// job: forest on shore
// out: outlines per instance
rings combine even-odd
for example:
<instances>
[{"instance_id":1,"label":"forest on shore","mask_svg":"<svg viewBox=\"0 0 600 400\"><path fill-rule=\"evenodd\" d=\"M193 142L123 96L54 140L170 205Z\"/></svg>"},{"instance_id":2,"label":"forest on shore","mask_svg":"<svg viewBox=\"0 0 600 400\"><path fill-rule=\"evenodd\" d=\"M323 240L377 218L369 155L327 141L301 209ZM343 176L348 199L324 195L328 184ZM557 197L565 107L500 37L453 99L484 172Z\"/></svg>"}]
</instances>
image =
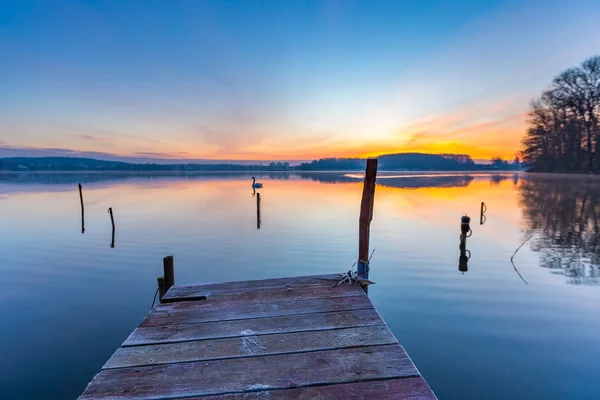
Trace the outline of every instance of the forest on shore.
<instances>
[{"instance_id":1,"label":"forest on shore","mask_svg":"<svg viewBox=\"0 0 600 400\"><path fill-rule=\"evenodd\" d=\"M477 164L469 155L459 154L438 154L416 153L398 153L383 155L377 157L379 161L379 170L393 171L467 171L490 170L518 170L522 167L518 158L511 162L506 161L498 157L493 158L490 164ZM366 165L366 159L362 158L324 158L307 163L303 163L295 168L302 171L345 171L364 170Z\"/></svg>"},{"instance_id":2,"label":"forest on shore","mask_svg":"<svg viewBox=\"0 0 600 400\"><path fill-rule=\"evenodd\" d=\"M540 97L532 101L529 114L528 127L523 143L523 160L530 172L558 172L595 173L600 170L600 55L586 59L578 67L567 69L556 76L551 85Z\"/></svg>"},{"instance_id":3,"label":"forest on shore","mask_svg":"<svg viewBox=\"0 0 600 400\"><path fill-rule=\"evenodd\" d=\"M32 172L37 171L81 171L94 172L117 171L148 172L158 171L171 172L265 171L356 171L365 169L366 159L362 158L326 158L291 166L288 162L271 162L267 164L197 163L166 164L150 163L132 163L117 161L110 161L87 158L65 157L15 157L13 158L0 158L0 171ZM494 158L490 164L476 164L469 155L447 154L399 153L379 156L379 170L428 171L473 171L485 169L498 170L520 170L520 164L518 159L510 163L499 158Z\"/></svg>"}]
</instances>

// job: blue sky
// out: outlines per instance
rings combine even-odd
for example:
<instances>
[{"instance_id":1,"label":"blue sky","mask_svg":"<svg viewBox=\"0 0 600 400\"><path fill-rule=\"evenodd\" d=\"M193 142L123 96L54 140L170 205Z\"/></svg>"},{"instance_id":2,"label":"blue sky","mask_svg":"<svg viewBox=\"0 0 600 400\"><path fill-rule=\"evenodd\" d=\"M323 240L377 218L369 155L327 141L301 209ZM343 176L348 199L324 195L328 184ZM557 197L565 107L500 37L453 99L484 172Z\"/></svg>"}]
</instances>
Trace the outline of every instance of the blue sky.
<instances>
[{"instance_id":1,"label":"blue sky","mask_svg":"<svg viewBox=\"0 0 600 400\"><path fill-rule=\"evenodd\" d=\"M0 13L0 156L20 154L113 154L118 156L209 159L309 159L327 156L366 155L395 151L467 152L480 159L497 155L514 157L525 129L525 115L529 101L548 85L555 74L600 52L600 2L596 1L172 1L1 1Z\"/></svg>"}]
</instances>

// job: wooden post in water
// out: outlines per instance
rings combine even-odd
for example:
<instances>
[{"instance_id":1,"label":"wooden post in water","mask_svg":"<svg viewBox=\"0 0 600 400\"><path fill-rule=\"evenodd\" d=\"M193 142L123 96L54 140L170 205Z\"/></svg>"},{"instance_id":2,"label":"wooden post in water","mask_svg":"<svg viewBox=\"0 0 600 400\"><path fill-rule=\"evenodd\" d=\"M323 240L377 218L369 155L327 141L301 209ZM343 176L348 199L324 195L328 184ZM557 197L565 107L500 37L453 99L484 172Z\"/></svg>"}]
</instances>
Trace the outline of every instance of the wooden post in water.
<instances>
[{"instance_id":1,"label":"wooden post in water","mask_svg":"<svg viewBox=\"0 0 600 400\"><path fill-rule=\"evenodd\" d=\"M460 226L461 232L461 240L471 236L472 235L472 231L470 227L470 222L471 218L466 215L465 213L465 215L461 217L461 222Z\"/></svg>"},{"instance_id":2,"label":"wooden post in water","mask_svg":"<svg viewBox=\"0 0 600 400\"><path fill-rule=\"evenodd\" d=\"M85 231L84 220L84 204L82 192L82 186L80 182L78 185L80 198L81 208L81 219L82 233L83 235Z\"/></svg>"},{"instance_id":3,"label":"wooden post in water","mask_svg":"<svg viewBox=\"0 0 600 400\"><path fill-rule=\"evenodd\" d=\"M114 217L112 207L108 209L108 211L110 215L112 227L112 240L110 246L112 248L114 248L115 244L115 228Z\"/></svg>"},{"instance_id":4,"label":"wooden post in water","mask_svg":"<svg viewBox=\"0 0 600 400\"><path fill-rule=\"evenodd\" d=\"M486 222L486 218L485 213L487 211L487 207L484 202L481 202L480 220L480 225L482 225Z\"/></svg>"},{"instance_id":5,"label":"wooden post in water","mask_svg":"<svg viewBox=\"0 0 600 400\"><path fill-rule=\"evenodd\" d=\"M261 227L261 214L260 209L261 197L260 193L257 193L257 198L256 196L257 202L256 204L257 208L257 229L260 229Z\"/></svg>"},{"instance_id":6,"label":"wooden post in water","mask_svg":"<svg viewBox=\"0 0 600 400\"><path fill-rule=\"evenodd\" d=\"M461 234L460 238L459 251L460 249L459 264L459 268L458 268L463 274L468 271L468 261L471 255L470 251L466 249L466 236Z\"/></svg>"},{"instance_id":7,"label":"wooden post in water","mask_svg":"<svg viewBox=\"0 0 600 400\"><path fill-rule=\"evenodd\" d=\"M365 174L359 222L359 250L357 266L357 274L368 279L369 271L369 248L370 226L373 215L374 199L378 160L376 159L368 159L366 167Z\"/></svg>"},{"instance_id":8,"label":"wooden post in water","mask_svg":"<svg viewBox=\"0 0 600 400\"><path fill-rule=\"evenodd\" d=\"M175 284L174 271L174 260L173 256L166 256L168 257L164 257L163 262L164 274L165 292L169 290L169 288Z\"/></svg>"}]
</instances>

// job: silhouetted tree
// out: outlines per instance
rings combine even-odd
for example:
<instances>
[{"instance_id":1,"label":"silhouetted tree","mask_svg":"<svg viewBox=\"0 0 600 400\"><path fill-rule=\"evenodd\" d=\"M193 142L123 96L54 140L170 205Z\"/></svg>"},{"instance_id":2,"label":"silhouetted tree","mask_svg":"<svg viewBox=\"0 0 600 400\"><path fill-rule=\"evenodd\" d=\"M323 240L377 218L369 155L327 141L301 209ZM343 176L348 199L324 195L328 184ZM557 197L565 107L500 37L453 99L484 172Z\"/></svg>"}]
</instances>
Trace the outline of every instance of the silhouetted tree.
<instances>
[{"instance_id":1,"label":"silhouetted tree","mask_svg":"<svg viewBox=\"0 0 600 400\"><path fill-rule=\"evenodd\" d=\"M597 170L600 164L600 55L586 60L578 67L565 70L557 76L548 90L531 103L527 133L523 143L524 148L523 153L525 163L534 171L561 172L591 172Z\"/></svg>"},{"instance_id":2,"label":"silhouetted tree","mask_svg":"<svg viewBox=\"0 0 600 400\"><path fill-rule=\"evenodd\" d=\"M499 169L504 169L508 167L509 166L508 162L504 160L500 157L493 157L491 160L491 164L492 168Z\"/></svg>"}]
</instances>

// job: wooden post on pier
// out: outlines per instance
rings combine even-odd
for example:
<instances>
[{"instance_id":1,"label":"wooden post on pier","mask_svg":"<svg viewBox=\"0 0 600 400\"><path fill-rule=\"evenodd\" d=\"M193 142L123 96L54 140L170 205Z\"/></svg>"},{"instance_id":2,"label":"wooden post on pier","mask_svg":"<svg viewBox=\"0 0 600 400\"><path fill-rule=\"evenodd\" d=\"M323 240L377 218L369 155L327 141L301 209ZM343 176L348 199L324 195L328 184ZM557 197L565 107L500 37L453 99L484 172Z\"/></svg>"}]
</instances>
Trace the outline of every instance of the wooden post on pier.
<instances>
[{"instance_id":1,"label":"wooden post on pier","mask_svg":"<svg viewBox=\"0 0 600 400\"><path fill-rule=\"evenodd\" d=\"M112 227L112 238L110 246L112 248L114 248L115 244L115 228L114 217L112 207L108 209L108 213L109 211Z\"/></svg>"},{"instance_id":2,"label":"wooden post on pier","mask_svg":"<svg viewBox=\"0 0 600 400\"><path fill-rule=\"evenodd\" d=\"M368 279L369 269L369 248L370 226L373 215L374 199L378 160L376 159L368 159L366 167L365 174L359 222L359 250L357 266L357 274Z\"/></svg>"},{"instance_id":3,"label":"wooden post on pier","mask_svg":"<svg viewBox=\"0 0 600 400\"><path fill-rule=\"evenodd\" d=\"M82 186L80 182L78 185L80 198L81 210L81 219L82 233L83 235L85 231L84 220L84 204L82 192Z\"/></svg>"},{"instance_id":4,"label":"wooden post on pier","mask_svg":"<svg viewBox=\"0 0 600 400\"><path fill-rule=\"evenodd\" d=\"M162 304L162 300L166 292L165 285L165 281L164 277L158 277L157 279L159 296L159 300Z\"/></svg>"},{"instance_id":5,"label":"wooden post on pier","mask_svg":"<svg viewBox=\"0 0 600 400\"><path fill-rule=\"evenodd\" d=\"M174 260L173 256L166 256L168 257L164 257L163 262L164 274L165 292L169 290L169 288L175 284L174 271Z\"/></svg>"}]
</instances>

